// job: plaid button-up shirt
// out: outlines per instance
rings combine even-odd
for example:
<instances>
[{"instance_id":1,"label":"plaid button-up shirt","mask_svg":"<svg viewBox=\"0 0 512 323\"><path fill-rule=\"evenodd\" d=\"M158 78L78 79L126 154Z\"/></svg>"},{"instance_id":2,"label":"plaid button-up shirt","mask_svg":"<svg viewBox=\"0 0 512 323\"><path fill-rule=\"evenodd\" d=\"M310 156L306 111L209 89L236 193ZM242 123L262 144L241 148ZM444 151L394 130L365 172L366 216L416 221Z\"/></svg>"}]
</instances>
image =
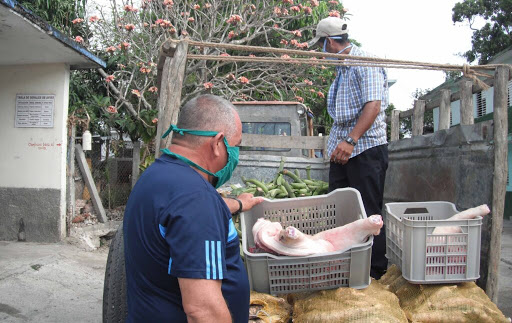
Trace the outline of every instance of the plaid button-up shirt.
<instances>
[{"instance_id":1,"label":"plaid button-up shirt","mask_svg":"<svg viewBox=\"0 0 512 323\"><path fill-rule=\"evenodd\" d=\"M368 149L377 146L387 143L386 132L386 121L385 110L388 104L388 94L387 73L384 68L363 66L339 66L337 69L336 77L329 90L327 101L327 107L329 115L333 118L334 123L329 136L328 145L328 156L330 157L337 146L353 129L362 113L364 105L370 101L381 101L381 110L371 127L359 139L350 157L354 157ZM358 46L353 45L349 55L359 56L374 57L363 51Z\"/></svg>"}]
</instances>

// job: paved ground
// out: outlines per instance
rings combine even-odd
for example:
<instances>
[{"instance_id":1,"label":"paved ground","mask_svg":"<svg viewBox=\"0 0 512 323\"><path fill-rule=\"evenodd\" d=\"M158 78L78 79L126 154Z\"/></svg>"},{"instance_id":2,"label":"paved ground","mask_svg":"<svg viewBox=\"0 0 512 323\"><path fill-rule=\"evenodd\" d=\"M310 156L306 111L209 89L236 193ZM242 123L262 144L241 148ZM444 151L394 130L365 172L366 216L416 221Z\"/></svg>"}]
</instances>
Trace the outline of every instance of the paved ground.
<instances>
[{"instance_id":1,"label":"paved ground","mask_svg":"<svg viewBox=\"0 0 512 323\"><path fill-rule=\"evenodd\" d=\"M50 244L7 242L0 242L0 322L101 322L102 314L102 297L104 273L107 254L107 249L103 247L95 251L87 251L67 241L56 244ZM502 260L500 268L500 285L499 306L506 316L512 317L512 221L505 221L502 245Z\"/></svg>"}]
</instances>

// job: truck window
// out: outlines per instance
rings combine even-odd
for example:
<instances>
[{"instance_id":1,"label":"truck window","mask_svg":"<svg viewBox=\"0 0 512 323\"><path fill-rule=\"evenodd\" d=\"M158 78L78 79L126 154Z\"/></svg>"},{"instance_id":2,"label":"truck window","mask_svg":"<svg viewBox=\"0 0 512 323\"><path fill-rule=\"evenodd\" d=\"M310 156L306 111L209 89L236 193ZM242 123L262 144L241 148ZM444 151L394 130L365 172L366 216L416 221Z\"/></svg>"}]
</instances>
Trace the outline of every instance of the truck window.
<instances>
[{"instance_id":1,"label":"truck window","mask_svg":"<svg viewBox=\"0 0 512 323\"><path fill-rule=\"evenodd\" d=\"M291 132L291 123L275 122L242 122L242 133L254 134L265 135L272 135L289 136ZM250 147L249 147L241 147L241 150L248 151L290 151L290 149L284 148L283 149L279 148Z\"/></svg>"}]
</instances>

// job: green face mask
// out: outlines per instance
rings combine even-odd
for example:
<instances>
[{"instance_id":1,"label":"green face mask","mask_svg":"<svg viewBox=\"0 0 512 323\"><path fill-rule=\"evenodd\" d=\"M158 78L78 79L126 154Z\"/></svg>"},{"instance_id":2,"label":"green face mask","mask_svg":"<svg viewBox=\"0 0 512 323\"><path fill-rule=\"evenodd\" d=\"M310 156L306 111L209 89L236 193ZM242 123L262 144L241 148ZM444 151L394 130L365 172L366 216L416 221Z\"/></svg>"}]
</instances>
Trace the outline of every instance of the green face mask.
<instances>
[{"instance_id":1,"label":"green face mask","mask_svg":"<svg viewBox=\"0 0 512 323\"><path fill-rule=\"evenodd\" d=\"M217 172L213 173L205 169L186 158L180 155L176 154L172 152L166 148L160 150L166 154L172 156L210 175L215 177L217 180L214 186L218 188L228 181L231 178L232 174L238 163L239 155L239 148L230 146L224 136L224 142L227 150L228 156L228 160L226 166ZM171 124L169 128L162 137L163 138L167 137L171 131L183 135L186 133L191 135L212 137L216 136L219 132L211 131L191 130L185 129L181 129L176 126Z\"/></svg>"}]
</instances>

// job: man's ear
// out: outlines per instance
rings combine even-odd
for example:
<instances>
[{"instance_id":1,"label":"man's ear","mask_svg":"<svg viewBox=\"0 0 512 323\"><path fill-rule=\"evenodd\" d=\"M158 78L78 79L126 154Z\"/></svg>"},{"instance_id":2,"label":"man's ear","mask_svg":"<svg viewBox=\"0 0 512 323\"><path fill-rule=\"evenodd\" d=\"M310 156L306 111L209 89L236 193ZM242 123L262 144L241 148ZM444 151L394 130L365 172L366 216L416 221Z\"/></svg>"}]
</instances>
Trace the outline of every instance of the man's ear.
<instances>
[{"instance_id":1,"label":"man's ear","mask_svg":"<svg viewBox=\"0 0 512 323\"><path fill-rule=\"evenodd\" d=\"M216 157L220 156L224 145L223 139L224 141L224 136L223 132L219 132L210 142L212 151L215 157Z\"/></svg>"}]
</instances>

